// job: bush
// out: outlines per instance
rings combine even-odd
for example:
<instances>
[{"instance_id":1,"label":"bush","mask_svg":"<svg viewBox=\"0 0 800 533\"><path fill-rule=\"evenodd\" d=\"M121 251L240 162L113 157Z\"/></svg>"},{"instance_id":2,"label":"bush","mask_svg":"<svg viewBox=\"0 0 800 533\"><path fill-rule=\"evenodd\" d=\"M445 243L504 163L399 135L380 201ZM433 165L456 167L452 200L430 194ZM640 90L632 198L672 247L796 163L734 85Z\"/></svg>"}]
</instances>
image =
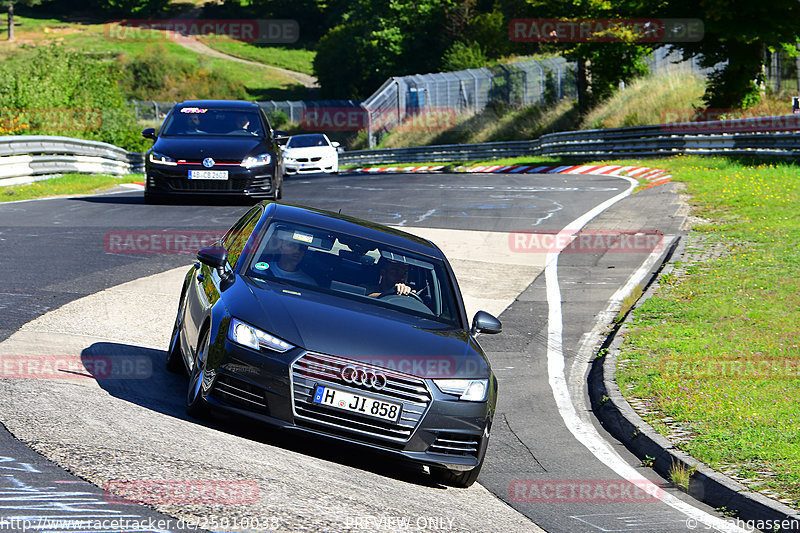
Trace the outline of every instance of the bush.
<instances>
[{"instance_id":1,"label":"bush","mask_svg":"<svg viewBox=\"0 0 800 533\"><path fill-rule=\"evenodd\" d=\"M288 117L286 113L280 110L274 110L267 113L270 123L273 129L280 129L289 122Z\"/></svg>"},{"instance_id":2,"label":"bush","mask_svg":"<svg viewBox=\"0 0 800 533\"><path fill-rule=\"evenodd\" d=\"M190 99L213 99L217 98L234 99L247 99L247 91L243 81L236 79L230 79L216 72L205 70L196 62L186 59L171 57L163 47L146 47L143 53L120 59L123 70L122 85L127 98L135 100L153 100L168 101Z\"/></svg>"},{"instance_id":3,"label":"bush","mask_svg":"<svg viewBox=\"0 0 800 533\"><path fill-rule=\"evenodd\" d=\"M144 146L132 107L127 104L119 83L121 72L116 62L67 50L59 46L43 46L32 50L25 50L0 65L0 128L7 134L60 135L108 142L129 149L139 149Z\"/></svg>"},{"instance_id":4,"label":"bush","mask_svg":"<svg viewBox=\"0 0 800 533\"><path fill-rule=\"evenodd\" d=\"M475 42L466 43L458 41L452 44L445 53L443 57L442 69L449 72L475 68L480 68L486 66L488 61L486 56L479 43Z\"/></svg>"}]
</instances>

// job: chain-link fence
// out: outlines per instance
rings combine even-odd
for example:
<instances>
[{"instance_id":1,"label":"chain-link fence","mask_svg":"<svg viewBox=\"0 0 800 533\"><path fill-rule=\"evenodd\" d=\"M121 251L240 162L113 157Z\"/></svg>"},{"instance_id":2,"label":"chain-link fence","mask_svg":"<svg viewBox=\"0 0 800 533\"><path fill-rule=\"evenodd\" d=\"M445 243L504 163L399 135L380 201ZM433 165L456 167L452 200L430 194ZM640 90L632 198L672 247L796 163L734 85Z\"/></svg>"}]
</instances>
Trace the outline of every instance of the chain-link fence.
<instances>
[{"instance_id":1,"label":"chain-link fence","mask_svg":"<svg viewBox=\"0 0 800 533\"><path fill-rule=\"evenodd\" d=\"M764 50L763 88L777 94L789 92L800 95L800 54L791 54L781 48L774 51ZM701 67L698 58L694 57L684 61L679 52L672 50L668 47L663 47L655 50L648 61L649 73L656 75L670 74L678 72L692 72L706 79L717 68L725 66L727 62L720 63L714 67L708 68Z\"/></svg>"},{"instance_id":2,"label":"chain-link fence","mask_svg":"<svg viewBox=\"0 0 800 533\"><path fill-rule=\"evenodd\" d=\"M767 51L765 61L765 84L768 89L777 94L789 92L796 96L800 94L800 53L796 54L790 54L786 51L779 48L773 52Z\"/></svg>"},{"instance_id":3,"label":"chain-link fence","mask_svg":"<svg viewBox=\"0 0 800 533\"><path fill-rule=\"evenodd\" d=\"M713 72L714 68L705 68L701 66L699 60L695 57L684 60L680 52L669 47L665 46L654 50L650 58L646 59L650 75L667 75L677 73L691 72L701 77L705 78Z\"/></svg>"},{"instance_id":4,"label":"chain-link fence","mask_svg":"<svg viewBox=\"0 0 800 533\"><path fill-rule=\"evenodd\" d=\"M397 77L390 78L371 96L364 101L362 106L366 111L366 124L371 148L375 145L377 135L397 126L410 117L419 116L435 116L437 121L441 121L442 116L458 116L478 113L493 101L513 106L525 106L577 95L576 69L574 63L569 63L560 56L541 60L531 59L490 68L472 69L453 72Z\"/></svg>"}]
</instances>

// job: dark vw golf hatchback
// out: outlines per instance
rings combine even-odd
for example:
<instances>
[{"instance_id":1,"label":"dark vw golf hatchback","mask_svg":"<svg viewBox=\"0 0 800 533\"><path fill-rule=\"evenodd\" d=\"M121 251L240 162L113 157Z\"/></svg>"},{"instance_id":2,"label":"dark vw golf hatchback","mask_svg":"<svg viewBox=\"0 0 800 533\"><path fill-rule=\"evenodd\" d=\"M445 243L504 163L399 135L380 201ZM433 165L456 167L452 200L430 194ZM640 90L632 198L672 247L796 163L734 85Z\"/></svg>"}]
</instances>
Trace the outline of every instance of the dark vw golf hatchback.
<instances>
[{"instance_id":1,"label":"dark vw golf hatchback","mask_svg":"<svg viewBox=\"0 0 800 533\"><path fill-rule=\"evenodd\" d=\"M326 211L262 202L247 212L216 245L198 251L198 261L186 274L167 358L168 369L188 372L187 412L197 418L210 410L233 412L272 425L363 445L428 465L435 480L465 488L476 480L485 456L497 398L497 381L476 338L479 333L499 333L502 325L491 315L479 310L470 327L454 274L444 254L431 242L388 227Z\"/></svg>"},{"instance_id":2,"label":"dark vw golf hatchback","mask_svg":"<svg viewBox=\"0 0 800 533\"><path fill-rule=\"evenodd\" d=\"M151 128L143 130L143 136L155 140L153 146L146 154L145 202L154 203L166 200L169 195L202 195L211 197L244 196L259 199L280 199L282 195L283 163L275 132L271 128L269 120L257 104L251 102L211 100L207 101L188 101L177 104L167 116L158 132Z\"/></svg>"}]
</instances>

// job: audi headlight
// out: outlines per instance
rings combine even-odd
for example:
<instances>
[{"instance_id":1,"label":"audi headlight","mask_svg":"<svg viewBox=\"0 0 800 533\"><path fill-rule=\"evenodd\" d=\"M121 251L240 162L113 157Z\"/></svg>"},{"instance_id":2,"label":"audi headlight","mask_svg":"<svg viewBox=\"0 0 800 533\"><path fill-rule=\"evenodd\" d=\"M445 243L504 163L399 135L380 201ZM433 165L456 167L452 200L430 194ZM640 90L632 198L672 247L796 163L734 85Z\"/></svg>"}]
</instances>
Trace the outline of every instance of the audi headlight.
<instances>
[{"instance_id":1,"label":"audi headlight","mask_svg":"<svg viewBox=\"0 0 800 533\"><path fill-rule=\"evenodd\" d=\"M283 353L293 348L294 345L263 331L237 319L233 318L231 321L228 332L228 338L233 342L258 350L262 347L276 352Z\"/></svg>"},{"instance_id":2,"label":"audi headlight","mask_svg":"<svg viewBox=\"0 0 800 533\"><path fill-rule=\"evenodd\" d=\"M266 153L253 156L249 156L242 161L241 166L246 168L250 168L260 166L268 165L271 161L271 157L269 153Z\"/></svg>"},{"instance_id":3,"label":"audi headlight","mask_svg":"<svg viewBox=\"0 0 800 533\"><path fill-rule=\"evenodd\" d=\"M479 380L459 379L435 379L434 382L441 391L448 394L458 395L460 400L480 402L485 400L488 387L488 379Z\"/></svg>"},{"instance_id":4,"label":"audi headlight","mask_svg":"<svg viewBox=\"0 0 800 533\"><path fill-rule=\"evenodd\" d=\"M171 166L176 166L177 164L174 158L168 156L151 150L149 157L150 162L155 164Z\"/></svg>"}]
</instances>

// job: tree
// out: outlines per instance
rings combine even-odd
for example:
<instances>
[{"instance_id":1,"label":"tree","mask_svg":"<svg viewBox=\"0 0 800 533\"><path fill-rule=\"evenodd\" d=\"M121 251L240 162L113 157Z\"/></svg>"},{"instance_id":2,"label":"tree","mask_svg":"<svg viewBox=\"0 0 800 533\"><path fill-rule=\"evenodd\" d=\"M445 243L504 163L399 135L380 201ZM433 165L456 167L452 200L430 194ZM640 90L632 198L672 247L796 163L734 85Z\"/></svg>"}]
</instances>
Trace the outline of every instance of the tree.
<instances>
[{"instance_id":1,"label":"tree","mask_svg":"<svg viewBox=\"0 0 800 533\"><path fill-rule=\"evenodd\" d=\"M758 83L763 81L762 68L765 50L786 47L794 47L800 38L800 3L795 0L772 0L767 4L750 0L644 0L645 5L659 16L673 18L688 17L702 19L704 26L704 36L699 42L674 44L674 48L681 52L684 59L697 57L701 66L711 68L721 65L710 77L704 99L707 107L728 109L747 107L759 101Z\"/></svg>"},{"instance_id":2,"label":"tree","mask_svg":"<svg viewBox=\"0 0 800 533\"><path fill-rule=\"evenodd\" d=\"M4 0L0 1L0 5L7 7L8 41L14 41L14 3L30 6L34 6L39 4L42 0Z\"/></svg>"},{"instance_id":3,"label":"tree","mask_svg":"<svg viewBox=\"0 0 800 533\"><path fill-rule=\"evenodd\" d=\"M645 59L652 51L652 44L642 42L642 37L625 25L621 25L594 36L590 41L562 43L558 46L567 57L576 61L578 65L578 95L579 107L583 113L598 102L611 96L621 82L628 82L637 77L647 74L648 70ZM610 0L531 0L531 11L538 18L548 17L581 21L592 19L617 20L644 18L649 18L640 0L623 0L611 2Z\"/></svg>"},{"instance_id":4,"label":"tree","mask_svg":"<svg viewBox=\"0 0 800 533\"><path fill-rule=\"evenodd\" d=\"M325 97L342 98L362 98L367 96L389 77L437 70L443 55L449 44L449 39L445 30L447 10L451 3L447 0L355 0L341 18L341 22L326 33L319 41L314 62L315 73L322 86L321 92Z\"/></svg>"}]
</instances>

